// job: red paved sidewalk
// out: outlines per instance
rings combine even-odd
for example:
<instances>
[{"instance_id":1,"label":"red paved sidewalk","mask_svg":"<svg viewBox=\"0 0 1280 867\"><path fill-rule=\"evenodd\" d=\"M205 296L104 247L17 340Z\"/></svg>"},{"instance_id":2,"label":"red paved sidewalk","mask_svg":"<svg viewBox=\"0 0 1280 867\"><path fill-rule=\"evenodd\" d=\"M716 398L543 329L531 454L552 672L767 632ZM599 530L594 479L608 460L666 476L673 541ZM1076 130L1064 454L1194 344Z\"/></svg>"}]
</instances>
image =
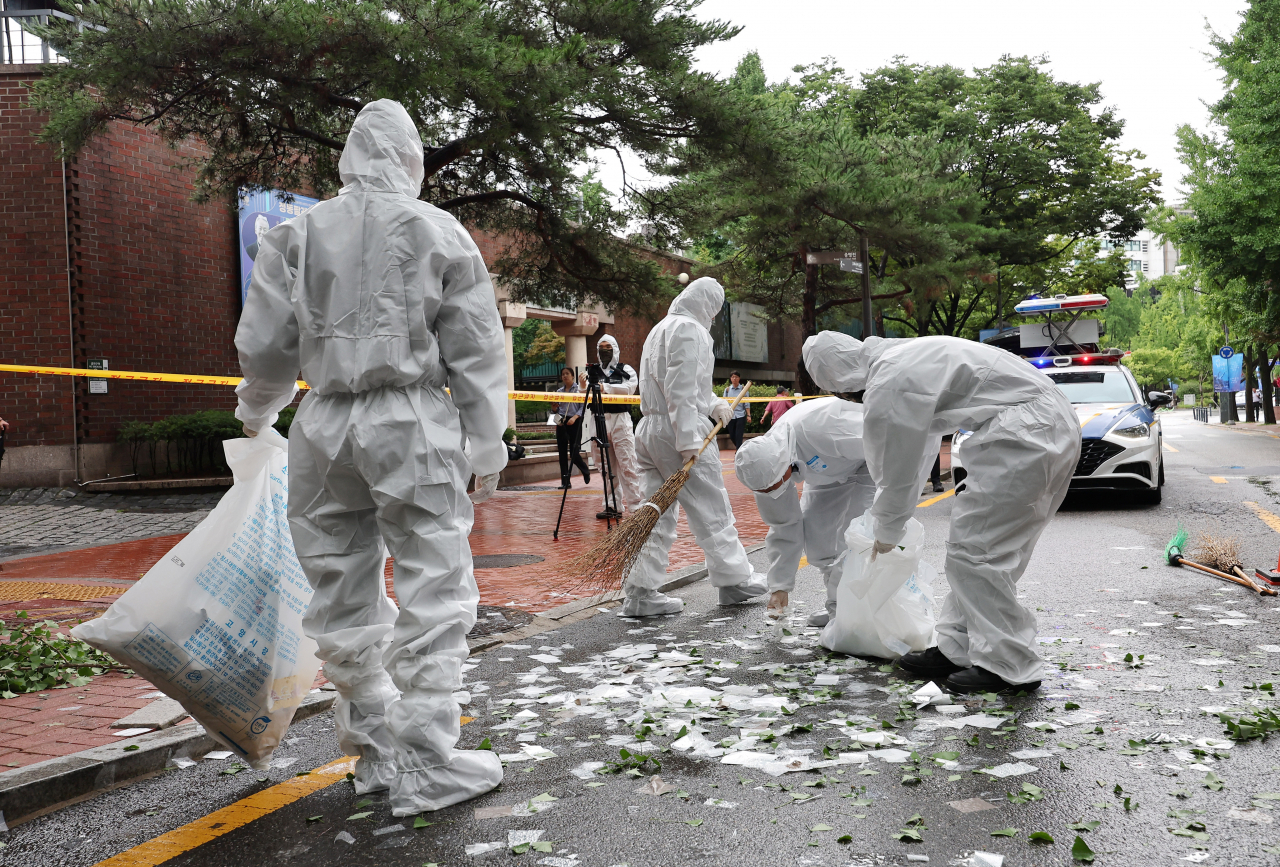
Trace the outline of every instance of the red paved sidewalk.
<instances>
[{"instance_id":1,"label":"red paved sidewalk","mask_svg":"<svg viewBox=\"0 0 1280 867\"><path fill-rule=\"evenodd\" d=\"M605 522L594 518L602 506L600 476L594 473L591 486L583 486L579 475L567 498L559 542L551 540L562 495L558 490L500 492L477 508L471 543L473 555L530 554L544 557L545 561L526 567L476 569L482 604L541 611L573 599L562 566L605 533ZM181 539L181 534L13 560L0 565L0 619L10 619L17 610L26 610L36 619L52 619L67 626L98 615ZM78 689L58 689L0 700L0 772L119 740L110 724L160 697L154 686L140 678L109 673ZM721 452L726 485L744 544L762 541L767 530L757 512L752 494L738 483L732 471L733 451ZM670 562L672 571L703 560L682 514ZM388 589L394 595L390 578L392 566L389 560L386 569Z\"/></svg>"}]
</instances>

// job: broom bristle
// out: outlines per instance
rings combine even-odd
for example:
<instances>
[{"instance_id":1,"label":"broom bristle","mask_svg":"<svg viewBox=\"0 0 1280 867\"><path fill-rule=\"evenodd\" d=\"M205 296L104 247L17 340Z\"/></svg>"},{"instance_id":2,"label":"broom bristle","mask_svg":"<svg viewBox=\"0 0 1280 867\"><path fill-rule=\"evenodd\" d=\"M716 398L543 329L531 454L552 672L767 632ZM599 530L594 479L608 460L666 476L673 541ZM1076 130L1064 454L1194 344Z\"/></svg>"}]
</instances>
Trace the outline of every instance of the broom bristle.
<instances>
[{"instance_id":1,"label":"broom bristle","mask_svg":"<svg viewBox=\"0 0 1280 867\"><path fill-rule=\"evenodd\" d=\"M568 589L575 591L587 590L600 593L619 588L634 565L658 520L672 505L689 477L688 471L681 470L669 477L649 501L656 509L646 505L634 511L617 527L584 553L574 558L565 566L568 574L578 576L579 580Z\"/></svg>"},{"instance_id":2,"label":"broom bristle","mask_svg":"<svg viewBox=\"0 0 1280 867\"><path fill-rule=\"evenodd\" d=\"M1180 557L1186 545L1188 535L1186 529L1179 523L1176 533L1170 540L1166 546L1165 555L1167 560L1172 552Z\"/></svg>"},{"instance_id":3,"label":"broom bristle","mask_svg":"<svg viewBox=\"0 0 1280 867\"><path fill-rule=\"evenodd\" d=\"M1234 567L1241 567L1243 563L1238 542L1234 537L1220 537L1207 533L1202 533L1197 539L1194 559L1198 562L1224 572L1231 572Z\"/></svg>"}]
</instances>

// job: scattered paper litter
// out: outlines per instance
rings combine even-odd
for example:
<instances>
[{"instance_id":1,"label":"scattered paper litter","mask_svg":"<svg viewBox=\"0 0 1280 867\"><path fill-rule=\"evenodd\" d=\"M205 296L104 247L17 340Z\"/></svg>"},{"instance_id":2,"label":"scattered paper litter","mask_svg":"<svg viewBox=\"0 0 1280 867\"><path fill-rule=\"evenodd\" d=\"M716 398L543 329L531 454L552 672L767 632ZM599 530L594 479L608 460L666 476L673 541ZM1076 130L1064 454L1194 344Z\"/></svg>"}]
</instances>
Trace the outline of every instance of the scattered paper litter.
<instances>
[{"instance_id":1,"label":"scattered paper litter","mask_svg":"<svg viewBox=\"0 0 1280 867\"><path fill-rule=\"evenodd\" d=\"M377 829L372 832L372 836L382 836L405 830L404 824L397 823L392 825L382 827Z\"/></svg>"},{"instance_id":2,"label":"scattered paper litter","mask_svg":"<svg viewBox=\"0 0 1280 867\"><path fill-rule=\"evenodd\" d=\"M479 843L467 845L464 850L466 855L474 857L480 855L505 848L505 844L501 841L492 841L494 842Z\"/></svg>"},{"instance_id":3,"label":"scattered paper litter","mask_svg":"<svg viewBox=\"0 0 1280 867\"><path fill-rule=\"evenodd\" d=\"M509 805L482 807L474 809L474 819L477 820L506 817L513 815L513 807Z\"/></svg>"},{"instance_id":4,"label":"scattered paper litter","mask_svg":"<svg viewBox=\"0 0 1280 867\"><path fill-rule=\"evenodd\" d=\"M113 735L117 737L131 737L150 732L152 728L129 728L113 732Z\"/></svg>"},{"instance_id":5,"label":"scattered paper litter","mask_svg":"<svg viewBox=\"0 0 1280 867\"><path fill-rule=\"evenodd\" d=\"M1041 749L1030 749L1011 753L1010 757L1025 761L1034 759L1051 757L1055 755L1054 751Z\"/></svg>"},{"instance_id":6,"label":"scattered paper litter","mask_svg":"<svg viewBox=\"0 0 1280 867\"><path fill-rule=\"evenodd\" d=\"M212 751L205 754L203 758L207 760L224 760L231 757L233 755L232 751Z\"/></svg>"},{"instance_id":7,"label":"scattered paper litter","mask_svg":"<svg viewBox=\"0 0 1280 867\"><path fill-rule=\"evenodd\" d=\"M595 771L605 766L603 762L583 762L582 764L572 769L571 772L575 777L585 780L591 780L596 776Z\"/></svg>"},{"instance_id":8,"label":"scattered paper litter","mask_svg":"<svg viewBox=\"0 0 1280 867\"><path fill-rule=\"evenodd\" d=\"M1016 763L1005 763L990 769L983 769L978 772L1000 779L1037 772L1039 769L1029 764L1022 762Z\"/></svg>"},{"instance_id":9,"label":"scattered paper litter","mask_svg":"<svg viewBox=\"0 0 1280 867\"><path fill-rule=\"evenodd\" d=\"M508 830L507 847L514 847L526 843L538 842L545 831L543 830Z\"/></svg>"},{"instance_id":10,"label":"scattered paper litter","mask_svg":"<svg viewBox=\"0 0 1280 867\"><path fill-rule=\"evenodd\" d=\"M194 766L198 763L191 758L178 756L171 758L171 762L177 769L186 769Z\"/></svg>"},{"instance_id":11,"label":"scattered paper litter","mask_svg":"<svg viewBox=\"0 0 1280 867\"><path fill-rule=\"evenodd\" d=\"M891 764L905 763L911 756L911 752L899 749L890 748L886 749L870 751L869 756Z\"/></svg>"},{"instance_id":12,"label":"scattered paper litter","mask_svg":"<svg viewBox=\"0 0 1280 867\"><path fill-rule=\"evenodd\" d=\"M1192 863L1201 863L1207 860L1211 857L1210 853L1206 851L1196 851L1188 854L1181 859Z\"/></svg>"},{"instance_id":13,"label":"scattered paper litter","mask_svg":"<svg viewBox=\"0 0 1280 867\"><path fill-rule=\"evenodd\" d=\"M355 838L345 830L338 833L335 837L335 842L342 842L350 845L356 842Z\"/></svg>"},{"instance_id":14,"label":"scattered paper litter","mask_svg":"<svg viewBox=\"0 0 1280 867\"><path fill-rule=\"evenodd\" d=\"M297 762L299 758L280 758L271 760L269 767L273 769L286 769Z\"/></svg>"},{"instance_id":15,"label":"scattered paper litter","mask_svg":"<svg viewBox=\"0 0 1280 867\"><path fill-rule=\"evenodd\" d=\"M655 796L659 796L671 792L676 791L678 787L666 782L658 775L653 775L645 783L633 790L638 794L643 794Z\"/></svg>"},{"instance_id":16,"label":"scattered paper litter","mask_svg":"<svg viewBox=\"0 0 1280 867\"><path fill-rule=\"evenodd\" d=\"M739 805L734 802L729 802L722 799L714 798L709 798L704 801L704 806L711 806L726 809L733 809Z\"/></svg>"},{"instance_id":17,"label":"scattered paper litter","mask_svg":"<svg viewBox=\"0 0 1280 867\"><path fill-rule=\"evenodd\" d=\"M948 802L949 806L962 813L970 813L996 809L995 805L981 798L976 797L963 800Z\"/></svg>"},{"instance_id":18,"label":"scattered paper litter","mask_svg":"<svg viewBox=\"0 0 1280 867\"><path fill-rule=\"evenodd\" d=\"M951 722L960 722L968 726L985 729L995 729L1005 722L1005 718L979 713L957 718Z\"/></svg>"},{"instance_id":19,"label":"scattered paper litter","mask_svg":"<svg viewBox=\"0 0 1280 867\"><path fill-rule=\"evenodd\" d=\"M915 704L918 710L929 705L948 705L952 704L950 695L944 693L936 683L930 682L908 697Z\"/></svg>"},{"instance_id":20,"label":"scattered paper litter","mask_svg":"<svg viewBox=\"0 0 1280 867\"><path fill-rule=\"evenodd\" d=\"M1004 859L1004 855L982 851L975 851L969 856L959 862L960 867L1003 867Z\"/></svg>"},{"instance_id":21,"label":"scattered paper litter","mask_svg":"<svg viewBox=\"0 0 1280 867\"><path fill-rule=\"evenodd\" d=\"M1258 648L1260 650L1267 653L1280 653L1280 645L1259 645Z\"/></svg>"},{"instance_id":22,"label":"scattered paper litter","mask_svg":"<svg viewBox=\"0 0 1280 867\"><path fill-rule=\"evenodd\" d=\"M1273 818L1258 808L1249 809L1233 808L1228 811L1226 815L1229 819L1244 821L1260 824L1270 825L1274 822Z\"/></svg>"}]
</instances>

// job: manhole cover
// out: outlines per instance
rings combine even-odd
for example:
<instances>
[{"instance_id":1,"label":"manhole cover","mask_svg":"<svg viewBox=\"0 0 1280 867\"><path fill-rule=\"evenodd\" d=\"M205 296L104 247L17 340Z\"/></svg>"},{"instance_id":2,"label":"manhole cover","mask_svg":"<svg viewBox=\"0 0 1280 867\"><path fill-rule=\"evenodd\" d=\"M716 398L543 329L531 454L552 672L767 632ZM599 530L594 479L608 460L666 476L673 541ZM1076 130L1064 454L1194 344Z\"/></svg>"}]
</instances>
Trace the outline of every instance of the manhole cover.
<instances>
[{"instance_id":1,"label":"manhole cover","mask_svg":"<svg viewBox=\"0 0 1280 867\"><path fill-rule=\"evenodd\" d=\"M502 554L498 555L483 555L473 556L473 563L475 568L505 568L535 564L544 561L545 557L529 554Z\"/></svg>"},{"instance_id":2,"label":"manhole cover","mask_svg":"<svg viewBox=\"0 0 1280 867\"><path fill-rule=\"evenodd\" d=\"M485 636L509 631L528 624L533 618L532 614L516 609L492 606L477 605L477 621L470 633L471 637Z\"/></svg>"}]
</instances>

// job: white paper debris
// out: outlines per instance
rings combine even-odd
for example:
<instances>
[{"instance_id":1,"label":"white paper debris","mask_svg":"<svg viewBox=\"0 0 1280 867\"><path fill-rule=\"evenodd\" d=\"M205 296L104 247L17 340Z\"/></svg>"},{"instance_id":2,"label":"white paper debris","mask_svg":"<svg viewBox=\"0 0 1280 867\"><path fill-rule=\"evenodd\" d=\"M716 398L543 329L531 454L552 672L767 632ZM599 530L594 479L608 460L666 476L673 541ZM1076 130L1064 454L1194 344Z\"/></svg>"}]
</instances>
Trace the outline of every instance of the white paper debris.
<instances>
[{"instance_id":1,"label":"white paper debris","mask_svg":"<svg viewBox=\"0 0 1280 867\"><path fill-rule=\"evenodd\" d=\"M231 757L233 755L232 751L212 751L205 754L203 758L207 760L224 760Z\"/></svg>"},{"instance_id":2,"label":"white paper debris","mask_svg":"<svg viewBox=\"0 0 1280 867\"><path fill-rule=\"evenodd\" d=\"M335 842L342 842L350 845L356 842L355 838L345 830L338 833L335 837Z\"/></svg>"},{"instance_id":3,"label":"white paper debris","mask_svg":"<svg viewBox=\"0 0 1280 867\"><path fill-rule=\"evenodd\" d=\"M903 749L886 749L870 751L869 755L884 762L894 764L904 763L909 760L912 753Z\"/></svg>"},{"instance_id":4,"label":"white paper debris","mask_svg":"<svg viewBox=\"0 0 1280 867\"><path fill-rule=\"evenodd\" d=\"M1008 763L1002 764L990 769L983 769L977 772L989 775L998 779L1002 779L1037 772L1039 769L1034 766L1021 762L1016 763Z\"/></svg>"},{"instance_id":5,"label":"white paper debris","mask_svg":"<svg viewBox=\"0 0 1280 867\"><path fill-rule=\"evenodd\" d=\"M113 732L113 735L117 737L131 737L150 732L152 728L129 728Z\"/></svg>"},{"instance_id":6,"label":"white paper debris","mask_svg":"<svg viewBox=\"0 0 1280 867\"><path fill-rule=\"evenodd\" d=\"M596 776L595 771L604 767L605 762L583 762L582 764L572 769L571 773L576 777L583 780L591 780Z\"/></svg>"},{"instance_id":7,"label":"white paper debris","mask_svg":"<svg viewBox=\"0 0 1280 867\"><path fill-rule=\"evenodd\" d=\"M1002 867L1004 860L1004 855L982 851L976 851L960 862L960 867Z\"/></svg>"},{"instance_id":8,"label":"white paper debris","mask_svg":"<svg viewBox=\"0 0 1280 867\"><path fill-rule=\"evenodd\" d=\"M1056 754L1051 750L1037 749L1029 749L1010 753L1010 757L1025 761L1042 758L1052 757Z\"/></svg>"},{"instance_id":9,"label":"white paper debris","mask_svg":"<svg viewBox=\"0 0 1280 867\"><path fill-rule=\"evenodd\" d=\"M405 830L405 826L401 823L397 823L392 825L382 827L377 829L372 832L372 836L383 836Z\"/></svg>"},{"instance_id":10,"label":"white paper debris","mask_svg":"<svg viewBox=\"0 0 1280 867\"><path fill-rule=\"evenodd\" d=\"M508 848L517 846L526 843L538 842L545 832L542 830L509 830L507 844Z\"/></svg>"},{"instance_id":11,"label":"white paper debris","mask_svg":"<svg viewBox=\"0 0 1280 867\"><path fill-rule=\"evenodd\" d=\"M710 806L725 809L733 809L739 805L734 802L729 802L723 799L713 798L709 798L704 801L704 806Z\"/></svg>"},{"instance_id":12,"label":"white paper debris","mask_svg":"<svg viewBox=\"0 0 1280 867\"><path fill-rule=\"evenodd\" d=\"M198 763L191 758L178 756L170 759L172 765L179 769L186 769L194 766Z\"/></svg>"},{"instance_id":13,"label":"white paper debris","mask_svg":"<svg viewBox=\"0 0 1280 867\"><path fill-rule=\"evenodd\" d=\"M474 857L480 855L505 848L503 841L495 841L493 842L479 843L467 845L464 850L466 855Z\"/></svg>"}]
</instances>

